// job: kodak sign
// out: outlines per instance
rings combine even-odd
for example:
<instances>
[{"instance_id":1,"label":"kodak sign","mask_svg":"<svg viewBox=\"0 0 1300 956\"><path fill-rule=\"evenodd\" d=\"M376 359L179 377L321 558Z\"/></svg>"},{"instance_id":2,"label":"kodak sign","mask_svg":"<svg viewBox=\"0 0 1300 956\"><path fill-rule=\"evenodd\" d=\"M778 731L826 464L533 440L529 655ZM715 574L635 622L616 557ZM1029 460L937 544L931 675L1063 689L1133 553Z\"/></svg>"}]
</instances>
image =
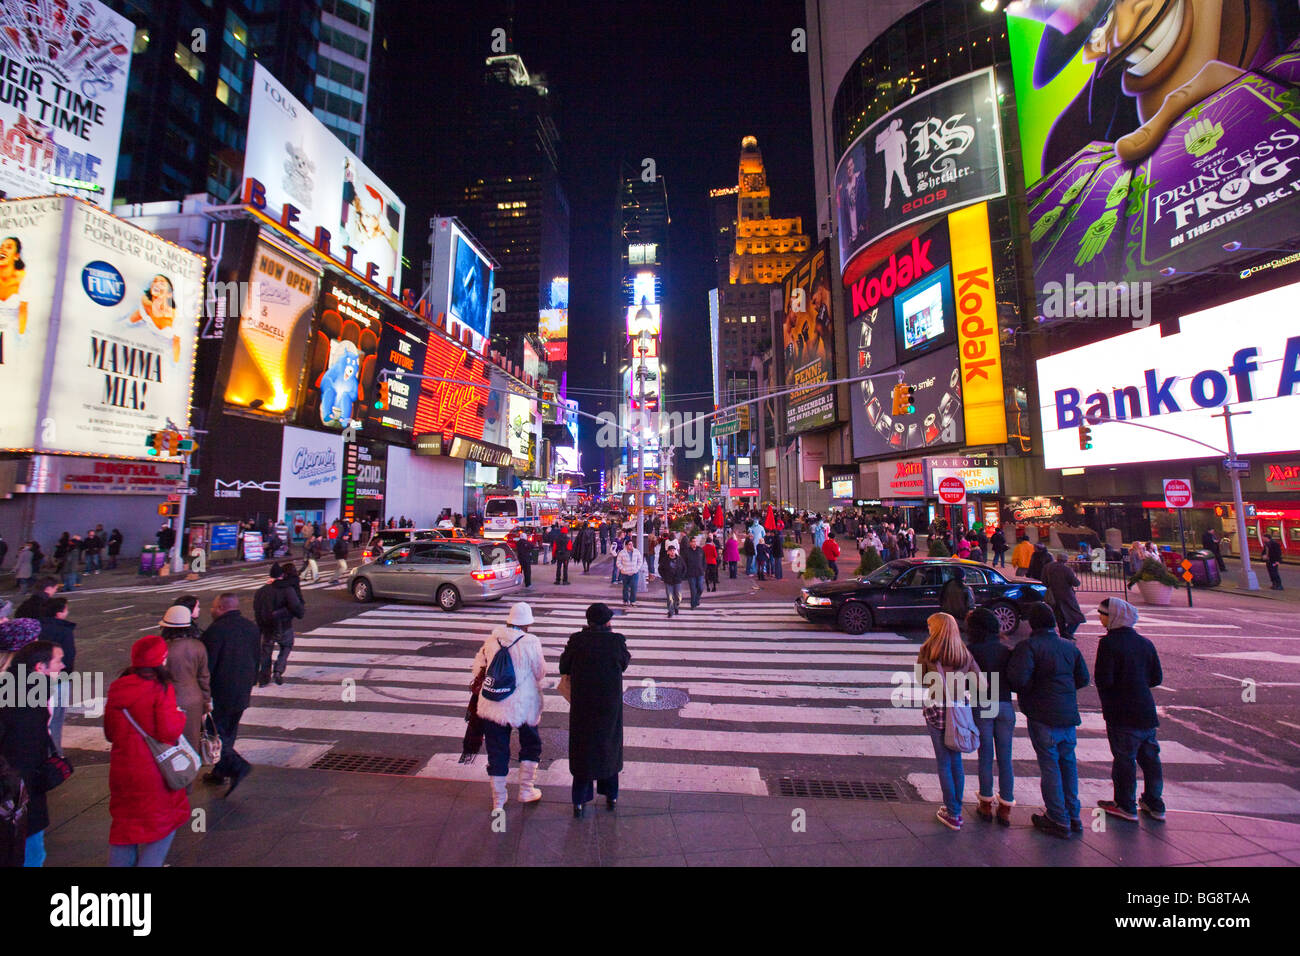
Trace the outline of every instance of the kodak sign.
<instances>
[{"instance_id":1,"label":"kodak sign","mask_svg":"<svg viewBox=\"0 0 1300 956\"><path fill-rule=\"evenodd\" d=\"M948 219L955 298L958 317L958 347L963 386L966 443L970 445L1006 443L1007 435L994 278L986 203L978 203L949 214Z\"/></svg>"}]
</instances>

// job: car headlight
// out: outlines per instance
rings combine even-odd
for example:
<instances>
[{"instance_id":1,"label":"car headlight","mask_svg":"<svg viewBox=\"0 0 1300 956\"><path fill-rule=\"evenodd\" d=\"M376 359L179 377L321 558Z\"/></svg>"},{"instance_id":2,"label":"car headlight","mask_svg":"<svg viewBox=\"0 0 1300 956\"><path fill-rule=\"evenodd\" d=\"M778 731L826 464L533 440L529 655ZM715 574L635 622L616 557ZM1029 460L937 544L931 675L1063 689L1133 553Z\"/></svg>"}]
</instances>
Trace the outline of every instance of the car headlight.
<instances>
[{"instance_id":1,"label":"car headlight","mask_svg":"<svg viewBox=\"0 0 1300 956\"><path fill-rule=\"evenodd\" d=\"M805 603L809 606L828 606L832 604L831 599L812 595L805 596Z\"/></svg>"}]
</instances>

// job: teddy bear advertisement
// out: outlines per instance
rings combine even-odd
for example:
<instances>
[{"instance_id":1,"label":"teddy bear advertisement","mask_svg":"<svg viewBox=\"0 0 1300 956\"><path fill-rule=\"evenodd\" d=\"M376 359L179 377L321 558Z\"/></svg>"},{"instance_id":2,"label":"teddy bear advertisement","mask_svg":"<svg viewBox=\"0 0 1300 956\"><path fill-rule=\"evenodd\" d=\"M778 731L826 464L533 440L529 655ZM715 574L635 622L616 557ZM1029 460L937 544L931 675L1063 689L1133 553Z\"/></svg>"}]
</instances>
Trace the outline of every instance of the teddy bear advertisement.
<instances>
[{"instance_id":1,"label":"teddy bear advertisement","mask_svg":"<svg viewBox=\"0 0 1300 956\"><path fill-rule=\"evenodd\" d=\"M374 399L376 360L383 328L381 306L376 299L352 292L350 288L328 277L322 283L318 319L313 333L302 405L297 420L304 425L343 429L353 422L363 422Z\"/></svg>"}]
</instances>

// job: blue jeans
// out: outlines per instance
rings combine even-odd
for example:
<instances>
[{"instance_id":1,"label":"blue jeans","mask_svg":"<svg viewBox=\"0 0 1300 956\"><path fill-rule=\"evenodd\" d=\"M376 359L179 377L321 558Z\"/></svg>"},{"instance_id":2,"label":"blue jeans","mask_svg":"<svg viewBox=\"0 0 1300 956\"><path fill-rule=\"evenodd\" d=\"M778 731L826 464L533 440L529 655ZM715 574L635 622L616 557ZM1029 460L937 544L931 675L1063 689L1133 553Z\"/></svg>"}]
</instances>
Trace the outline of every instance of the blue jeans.
<instances>
[{"instance_id":1,"label":"blue jeans","mask_svg":"<svg viewBox=\"0 0 1300 956\"><path fill-rule=\"evenodd\" d=\"M670 583L664 582L666 594L667 611L671 613L679 610L681 601L680 594L680 586L678 582Z\"/></svg>"},{"instance_id":2,"label":"blue jeans","mask_svg":"<svg viewBox=\"0 0 1300 956\"><path fill-rule=\"evenodd\" d=\"M773 573L776 580L781 580L783 576L782 556L773 555L772 561L773 565Z\"/></svg>"},{"instance_id":3,"label":"blue jeans","mask_svg":"<svg viewBox=\"0 0 1300 956\"><path fill-rule=\"evenodd\" d=\"M1006 549L1001 549L994 552L993 567L1005 567L1005 559Z\"/></svg>"},{"instance_id":4,"label":"blue jeans","mask_svg":"<svg viewBox=\"0 0 1300 956\"><path fill-rule=\"evenodd\" d=\"M488 759L487 775L499 777L507 776L509 771L511 727L484 719L482 723ZM537 726L522 725L518 727L519 745L519 760L537 762L541 754L541 741Z\"/></svg>"},{"instance_id":5,"label":"blue jeans","mask_svg":"<svg viewBox=\"0 0 1300 956\"><path fill-rule=\"evenodd\" d=\"M613 583L619 579L619 576L617 566L617 552L616 552L614 561L612 564L611 583Z\"/></svg>"},{"instance_id":6,"label":"blue jeans","mask_svg":"<svg viewBox=\"0 0 1300 956\"><path fill-rule=\"evenodd\" d=\"M635 604L638 575L626 574L621 574L620 576L622 583L622 598L624 603Z\"/></svg>"},{"instance_id":7,"label":"blue jeans","mask_svg":"<svg viewBox=\"0 0 1300 956\"><path fill-rule=\"evenodd\" d=\"M109 845L109 867L162 867L175 835L174 831L162 839L151 843L130 845Z\"/></svg>"},{"instance_id":8,"label":"blue jeans","mask_svg":"<svg viewBox=\"0 0 1300 956\"><path fill-rule=\"evenodd\" d=\"M752 575L755 573L756 563L756 555L746 555L746 575Z\"/></svg>"},{"instance_id":9,"label":"blue jeans","mask_svg":"<svg viewBox=\"0 0 1300 956\"><path fill-rule=\"evenodd\" d=\"M986 798L993 797L993 771L995 754L998 773L998 794L1004 803L1012 803L1014 799L1014 772L1012 762L1012 745L1015 723L1015 710L1011 701L998 700L998 714L993 717L982 716L983 710L975 710L976 721L980 736L978 756L979 796Z\"/></svg>"},{"instance_id":10,"label":"blue jeans","mask_svg":"<svg viewBox=\"0 0 1300 956\"><path fill-rule=\"evenodd\" d=\"M79 578L79 573L75 570L63 573L64 591L74 591Z\"/></svg>"},{"instance_id":11,"label":"blue jeans","mask_svg":"<svg viewBox=\"0 0 1300 956\"><path fill-rule=\"evenodd\" d=\"M951 750L944 744L944 732L927 726L933 745L937 763L937 768L944 804L951 815L960 819L964 785L964 772L962 764L962 752Z\"/></svg>"},{"instance_id":12,"label":"blue jeans","mask_svg":"<svg viewBox=\"0 0 1300 956\"><path fill-rule=\"evenodd\" d=\"M1140 729L1107 726L1107 733L1113 757L1112 776L1115 803L1122 809L1136 814L1136 773L1138 764L1142 767L1144 782L1143 800L1154 809L1163 810L1163 779L1156 728Z\"/></svg>"},{"instance_id":13,"label":"blue jeans","mask_svg":"<svg viewBox=\"0 0 1300 956\"><path fill-rule=\"evenodd\" d=\"M687 581L690 592L690 605L693 610L700 605L704 586L704 576L688 576Z\"/></svg>"},{"instance_id":14,"label":"blue jeans","mask_svg":"<svg viewBox=\"0 0 1300 956\"><path fill-rule=\"evenodd\" d=\"M38 868L43 867L46 857L46 852L44 842L44 829L36 833L28 835L25 846L24 859L24 867Z\"/></svg>"},{"instance_id":15,"label":"blue jeans","mask_svg":"<svg viewBox=\"0 0 1300 956\"><path fill-rule=\"evenodd\" d=\"M1028 723L1029 736L1037 756L1041 780L1041 791L1047 817L1066 828L1072 821L1080 819L1081 808L1078 793L1077 765L1075 755L1076 727L1055 727L1030 719Z\"/></svg>"}]
</instances>

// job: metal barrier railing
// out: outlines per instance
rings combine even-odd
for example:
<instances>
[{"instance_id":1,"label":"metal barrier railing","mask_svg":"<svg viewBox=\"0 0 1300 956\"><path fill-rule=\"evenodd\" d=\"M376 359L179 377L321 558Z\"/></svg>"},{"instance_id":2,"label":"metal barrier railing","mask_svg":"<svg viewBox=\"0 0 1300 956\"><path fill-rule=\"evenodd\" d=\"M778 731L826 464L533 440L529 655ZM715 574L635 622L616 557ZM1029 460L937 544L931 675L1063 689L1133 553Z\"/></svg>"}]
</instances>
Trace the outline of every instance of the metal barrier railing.
<instances>
[{"instance_id":1,"label":"metal barrier railing","mask_svg":"<svg viewBox=\"0 0 1300 956\"><path fill-rule=\"evenodd\" d=\"M1079 591L1123 593L1126 589L1127 575L1123 561L1088 561L1072 563L1072 567L1080 582Z\"/></svg>"}]
</instances>

